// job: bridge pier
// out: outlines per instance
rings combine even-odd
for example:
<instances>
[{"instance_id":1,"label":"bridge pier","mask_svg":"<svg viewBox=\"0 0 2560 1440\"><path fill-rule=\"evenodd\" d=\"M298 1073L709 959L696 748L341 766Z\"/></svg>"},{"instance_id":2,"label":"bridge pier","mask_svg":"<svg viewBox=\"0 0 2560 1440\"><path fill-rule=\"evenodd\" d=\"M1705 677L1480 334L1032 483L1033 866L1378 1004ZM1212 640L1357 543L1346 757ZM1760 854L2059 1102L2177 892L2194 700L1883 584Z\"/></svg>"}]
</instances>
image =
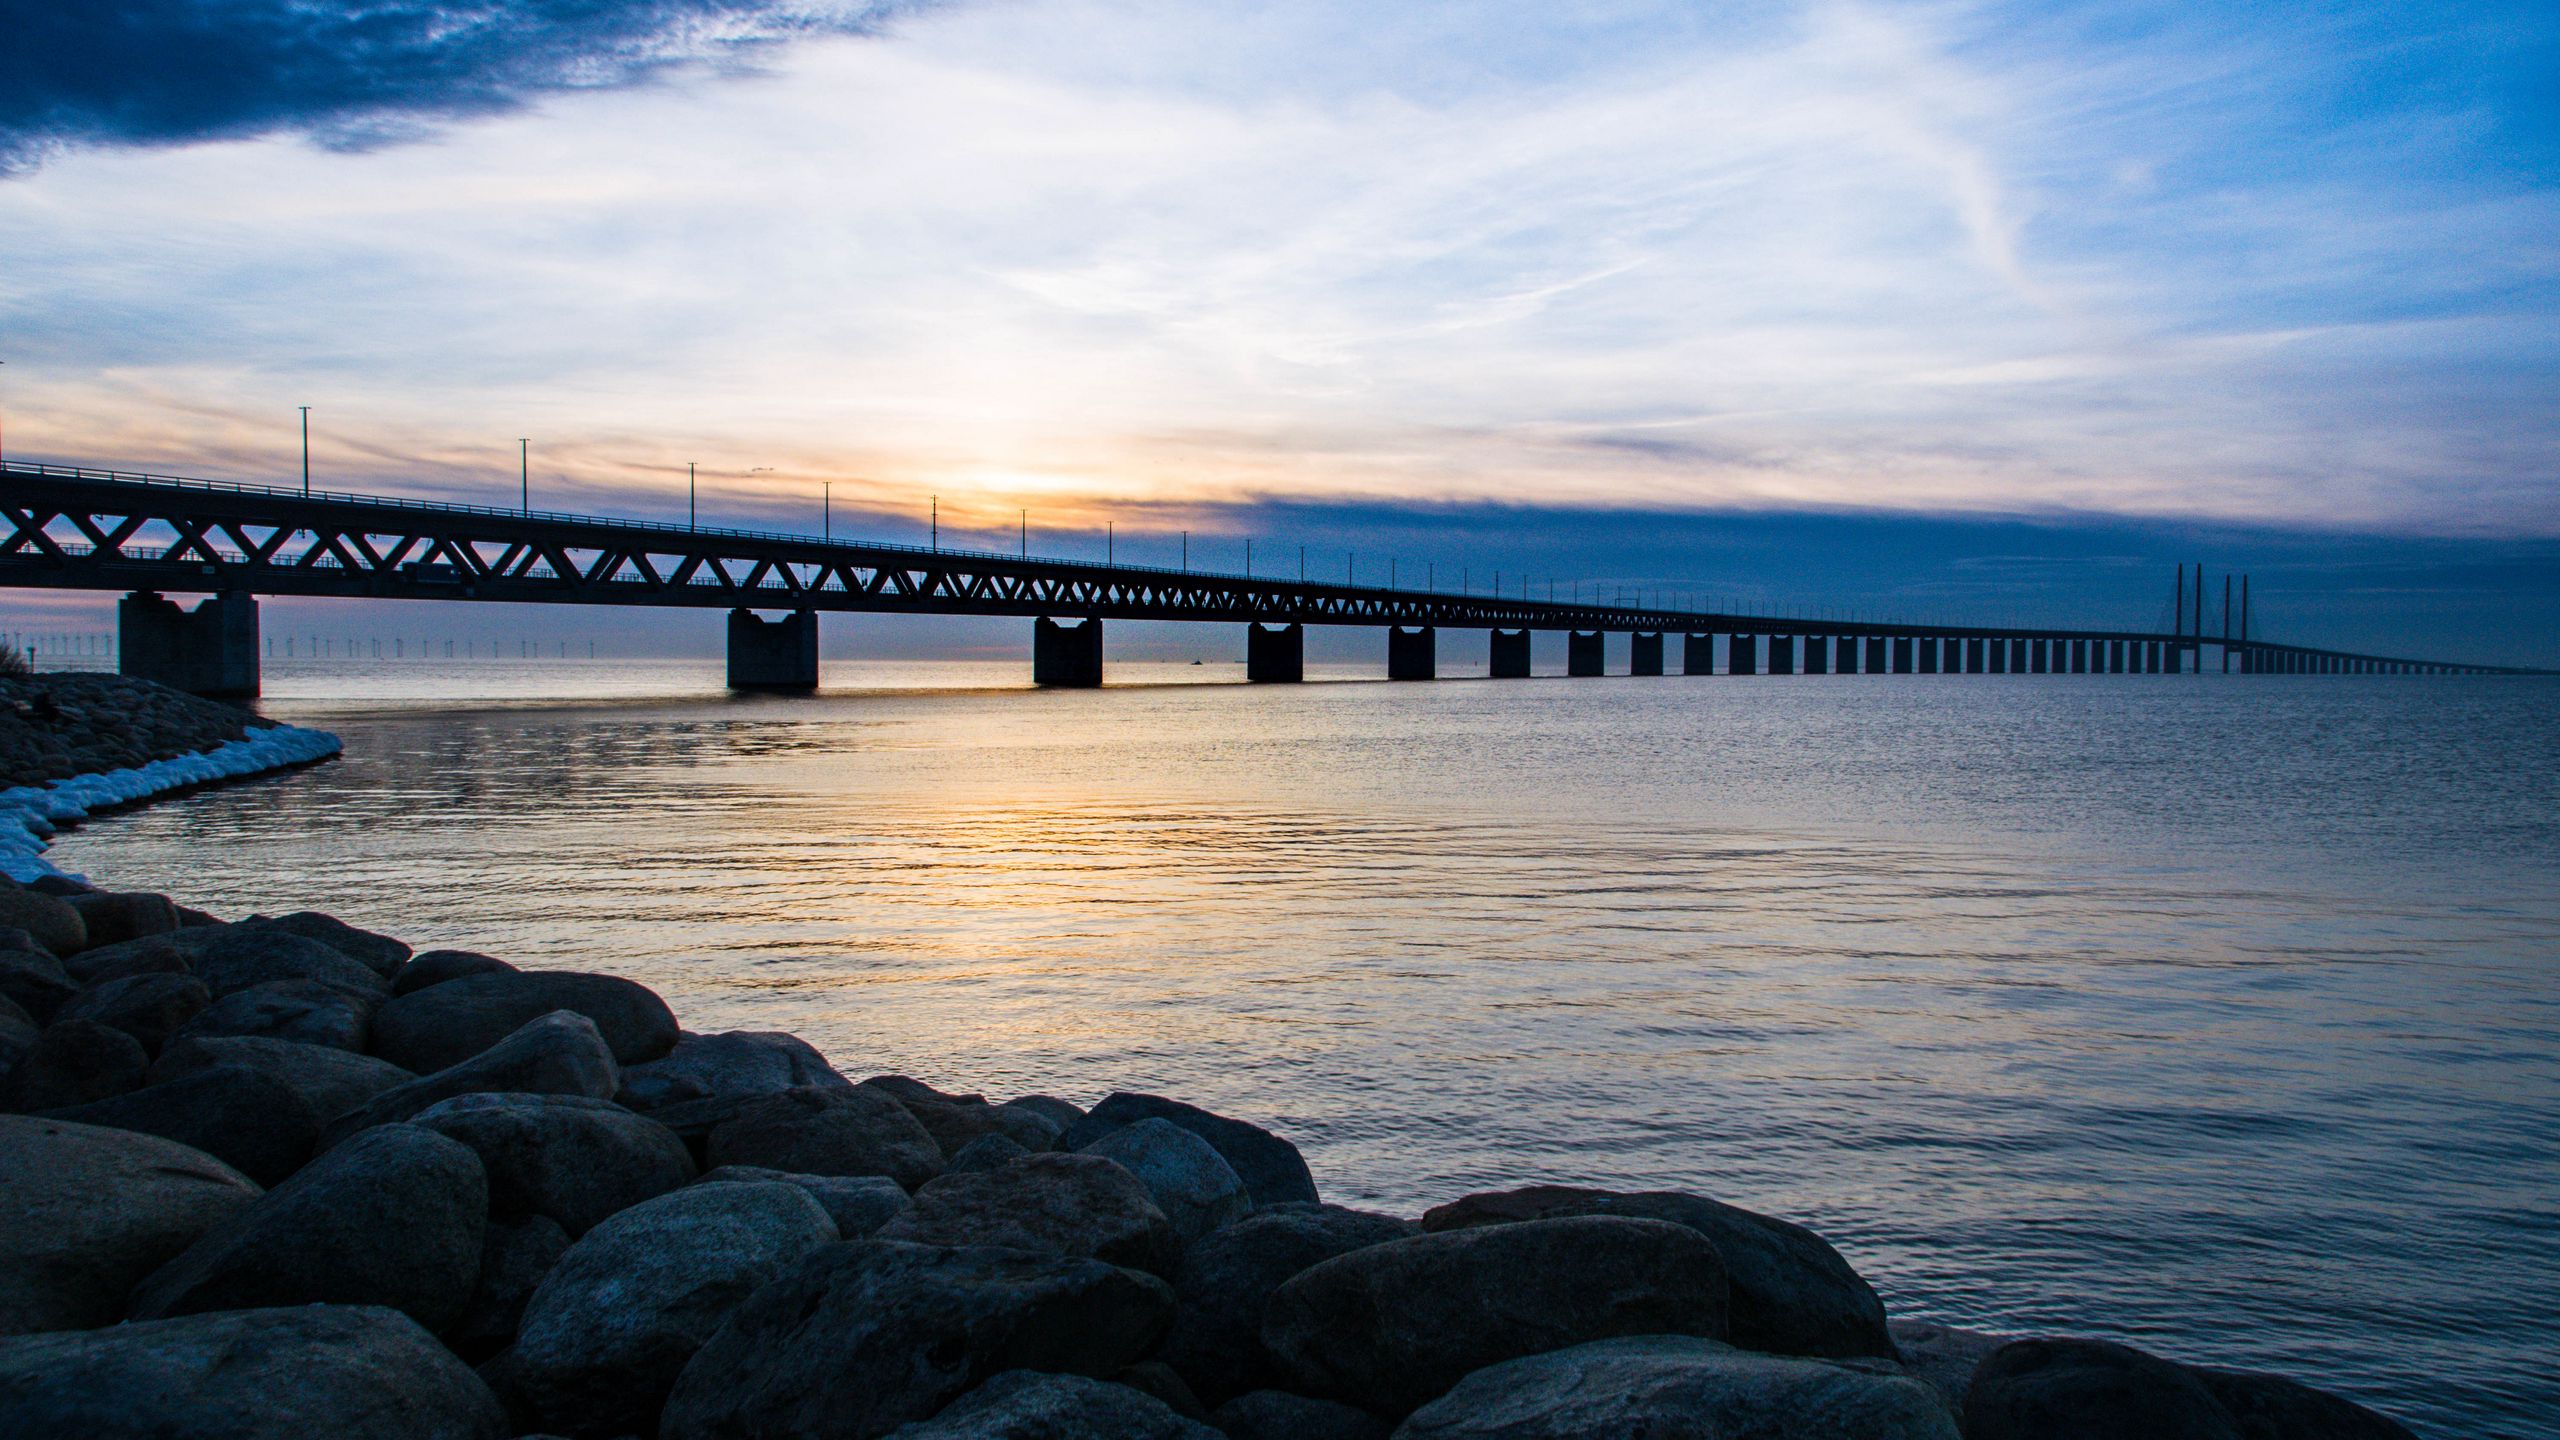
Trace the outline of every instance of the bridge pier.
<instances>
[{"instance_id":1,"label":"bridge pier","mask_svg":"<svg viewBox=\"0 0 2560 1440\"><path fill-rule=\"evenodd\" d=\"M1940 673L1941 646L1938 637L1919 637L1912 642L1916 655L1916 674L1932 675Z\"/></svg>"},{"instance_id":2,"label":"bridge pier","mask_svg":"<svg viewBox=\"0 0 2560 1440\"><path fill-rule=\"evenodd\" d=\"M1892 668L1889 661L1890 643L1886 637L1876 636L1865 639L1864 672L1870 674L1886 673Z\"/></svg>"},{"instance_id":3,"label":"bridge pier","mask_svg":"<svg viewBox=\"0 0 2560 1440\"><path fill-rule=\"evenodd\" d=\"M727 628L727 685L734 691L805 693L816 690L819 678L817 615L812 611L793 611L774 621L764 621L748 608L732 609Z\"/></svg>"},{"instance_id":4,"label":"bridge pier","mask_svg":"<svg viewBox=\"0 0 2560 1440\"><path fill-rule=\"evenodd\" d=\"M1823 636L1808 636L1803 638L1803 651L1802 674L1815 675L1830 673L1830 639Z\"/></svg>"},{"instance_id":5,"label":"bridge pier","mask_svg":"<svg viewBox=\"0 0 2560 1440\"><path fill-rule=\"evenodd\" d=\"M1515 630L1494 629L1490 633L1490 673L1493 678L1528 678L1532 673L1532 632L1525 627Z\"/></svg>"},{"instance_id":6,"label":"bridge pier","mask_svg":"<svg viewBox=\"0 0 2560 1440\"><path fill-rule=\"evenodd\" d=\"M192 611L155 593L146 591L125 595L118 605L118 669L122 675L154 681L184 692L214 698L252 698L260 692L258 605L253 595L237 591L222 592L199 603Z\"/></svg>"},{"instance_id":7,"label":"bridge pier","mask_svg":"<svg viewBox=\"0 0 2560 1440\"><path fill-rule=\"evenodd\" d=\"M1890 640L1891 654L1891 672L1897 674L1915 674L1915 641L1910 637L1895 637Z\"/></svg>"},{"instance_id":8,"label":"bridge pier","mask_svg":"<svg viewBox=\"0 0 2560 1440\"><path fill-rule=\"evenodd\" d=\"M2004 640L1987 641L1988 662L1988 673L2005 674L2010 673L2009 641Z\"/></svg>"},{"instance_id":9,"label":"bridge pier","mask_svg":"<svg viewBox=\"0 0 2560 1440\"><path fill-rule=\"evenodd\" d=\"M1304 626L1296 623L1274 628L1255 622L1247 626L1247 680L1251 683L1298 683L1303 681Z\"/></svg>"},{"instance_id":10,"label":"bridge pier","mask_svg":"<svg viewBox=\"0 0 2560 1440\"><path fill-rule=\"evenodd\" d=\"M1736 633L1728 636L1728 673L1734 675L1747 675L1756 673L1758 668L1758 636Z\"/></svg>"},{"instance_id":11,"label":"bridge pier","mask_svg":"<svg viewBox=\"0 0 2560 1440\"><path fill-rule=\"evenodd\" d=\"M1605 674L1605 631L1571 631L1568 640L1568 675L1574 677L1597 677Z\"/></svg>"},{"instance_id":12,"label":"bridge pier","mask_svg":"<svg viewBox=\"0 0 2560 1440\"><path fill-rule=\"evenodd\" d=\"M1793 675L1796 670L1796 637L1789 635L1774 635L1769 637L1768 656L1768 672L1772 675Z\"/></svg>"},{"instance_id":13,"label":"bridge pier","mask_svg":"<svg viewBox=\"0 0 2560 1440\"><path fill-rule=\"evenodd\" d=\"M1714 653L1714 636L1710 633L1688 633L1684 635L1682 651L1682 674L1687 675L1711 675L1715 674Z\"/></svg>"},{"instance_id":14,"label":"bridge pier","mask_svg":"<svg viewBox=\"0 0 2560 1440\"><path fill-rule=\"evenodd\" d=\"M1662 632L1633 632L1630 638L1630 676L1661 676L1664 672L1664 638Z\"/></svg>"},{"instance_id":15,"label":"bridge pier","mask_svg":"<svg viewBox=\"0 0 2560 1440\"><path fill-rule=\"evenodd\" d=\"M1390 680L1430 680L1436 678L1436 630L1428 626L1410 629L1392 625L1388 630L1388 667Z\"/></svg>"},{"instance_id":16,"label":"bridge pier","mask_svg":"<svg viewBox=\"0 0 2560 1440\"><path fill-rule=\"evenodd\" d=\"M1063 625L1046 617L1038 617L1034 626L1033 678L1036 685L1055 688L1097 688L1103 683L1103 622L1095 616L1074 625Z\"/></svg>"},{"instance_id":17,"label":"bridge pier","mask_svg":"<svg viewBox=\"0 0 2560 1440\"><path fill-rule=\"evenodd\" d=\"M1833 642L1835 672L1846 675L1860 673L1860 658L1862 641L1859 637L1841 636Z\"/></svg>"}]
</instances>

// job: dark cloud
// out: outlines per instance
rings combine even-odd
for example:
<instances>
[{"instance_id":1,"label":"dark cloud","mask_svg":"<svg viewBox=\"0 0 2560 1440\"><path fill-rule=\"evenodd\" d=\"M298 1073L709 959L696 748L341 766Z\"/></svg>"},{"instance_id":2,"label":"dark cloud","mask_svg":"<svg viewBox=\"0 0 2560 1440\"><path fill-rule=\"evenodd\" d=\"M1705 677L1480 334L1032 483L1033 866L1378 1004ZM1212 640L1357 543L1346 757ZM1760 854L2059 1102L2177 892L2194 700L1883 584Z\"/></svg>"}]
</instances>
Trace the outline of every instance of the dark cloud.
<instances>
[{"instance_id":1,"label":"dark cloud","mask_svg":"<svg viewBox=\"0 0 2560 1440\"><path fill-rule=\"evenodd\" d=\"M889 5L862 0L0 0L0 173L26 170L61 148L88 145L161 145L296 131L332 147L360 148L416 135L440 121L505 111L546 93L631 85L681 66L733 67L749 64L759 51L804 35L863 31L877 23Z\"/></svg>"}]
</instances>

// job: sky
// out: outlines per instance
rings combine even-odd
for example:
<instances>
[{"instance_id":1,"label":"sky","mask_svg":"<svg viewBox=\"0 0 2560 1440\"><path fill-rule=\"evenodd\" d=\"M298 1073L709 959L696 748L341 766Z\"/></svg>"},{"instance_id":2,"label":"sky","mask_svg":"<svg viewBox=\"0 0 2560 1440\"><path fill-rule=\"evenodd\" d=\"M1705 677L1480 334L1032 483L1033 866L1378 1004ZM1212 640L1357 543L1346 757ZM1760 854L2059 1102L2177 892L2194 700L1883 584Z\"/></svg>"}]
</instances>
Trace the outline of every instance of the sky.
<instances>
[{"instance_id":1,"label":"sky","mask_svg":"<svg viewBox=\"0 0 2560 1440\"><path fill-rule=\"evenodd\" d=\"M1131 549L1318 551L1322 567L1448 566L1682 589L1792 610L2149 624L2180 560L2255 573L2282 639L2560 664L2560 12L2545 4L1427 4L749 0L148 0L112 6L0 4L0 442L10 456L243 479L298 478L300 405L321 484L402 495L513 500L522 436L542 503L608 514L681 515L688 460L725 522L813 529L822 486L842 530L905 540L938 504L947 536L1081 555L1112 525ZM0 620L80 622L94 601L8 595ZM692 618L553 623L698 638Z\"/></svg>"}]
</instances>

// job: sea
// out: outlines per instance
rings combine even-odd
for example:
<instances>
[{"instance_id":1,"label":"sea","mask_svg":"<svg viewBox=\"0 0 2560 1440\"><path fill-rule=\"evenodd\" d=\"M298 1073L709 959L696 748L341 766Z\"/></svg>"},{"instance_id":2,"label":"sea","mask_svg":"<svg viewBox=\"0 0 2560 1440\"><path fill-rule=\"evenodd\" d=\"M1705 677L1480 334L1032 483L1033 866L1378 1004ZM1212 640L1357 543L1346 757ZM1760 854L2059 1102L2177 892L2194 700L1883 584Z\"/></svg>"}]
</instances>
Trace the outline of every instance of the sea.
<instances>
[{"instance_id":1,"label":"sea","mask_svg":"<svg viewBox=\"0 0 2560 1440\"><path fill-rule=\"evenodd\" d=\"M1300 1145L1329 1200L1409 1214L1470 1192L1540 1182L1690 1191L1804 1223L1834 1242L1898 1315L2002 1332L2110 1336L2189 1361L2277 1371L2376 1405L2431 1436L2553 1436L2560 1424L2560 680L2485 677L1961 676L1630 677L1405 683L1316 666L1303 686L1245 686L1240 665L1115 663L1103 690L1034 691L1023 662L831 662L816 697L733 698L715 660L270 661L265 713L344 737L334 763L96 819L56 843L56 864L231 915L316 907L413 942L631 976L663 992L691 1030L791 1030L853 1077L894 1072L989 1096L1163 1093L1264 1124Z\"/></svg>"}]
</instances>

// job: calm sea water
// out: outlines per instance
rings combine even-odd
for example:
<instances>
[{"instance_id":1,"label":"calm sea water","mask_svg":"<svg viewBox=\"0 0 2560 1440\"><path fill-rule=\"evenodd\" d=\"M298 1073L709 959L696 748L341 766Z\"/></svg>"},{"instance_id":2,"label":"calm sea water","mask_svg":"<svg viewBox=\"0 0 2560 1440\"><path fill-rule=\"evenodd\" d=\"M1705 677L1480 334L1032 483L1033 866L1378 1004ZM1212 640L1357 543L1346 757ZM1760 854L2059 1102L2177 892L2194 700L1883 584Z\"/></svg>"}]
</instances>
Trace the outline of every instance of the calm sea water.
<instances>
[{"instance_id":1,"label":"calm sea water","mask_svg":"<svg viewBox=\"0 0 2560 1440\"><path fill-rule=\"evenodd\" d=\"M267 710L344 735L343 762L96 822L57 845L63 865L230 912L320 907L412 940L629 974L662 990L693 1029L793 1029L854 1075L895 1071L987 1093L1160 1091L1268 1123L1301 1143L1329 1197L1409 1212L1473 1189L1543 1180L1689 1189L1805 1222L1834 1240L1900 1313L2001 1330L2108 1334L2191 1359L2280 1370L2363 1397L2438 1435L2550 1435L2560 1407L2560 1134L2560 684L2527 680L2162 677L1770 677L1242 687L1236 667L1116 667L1111 690L1033 693L1019 665L832 665L821 698L730 700L710 663L275 666Z\"/></svg>"}]
</instances>

